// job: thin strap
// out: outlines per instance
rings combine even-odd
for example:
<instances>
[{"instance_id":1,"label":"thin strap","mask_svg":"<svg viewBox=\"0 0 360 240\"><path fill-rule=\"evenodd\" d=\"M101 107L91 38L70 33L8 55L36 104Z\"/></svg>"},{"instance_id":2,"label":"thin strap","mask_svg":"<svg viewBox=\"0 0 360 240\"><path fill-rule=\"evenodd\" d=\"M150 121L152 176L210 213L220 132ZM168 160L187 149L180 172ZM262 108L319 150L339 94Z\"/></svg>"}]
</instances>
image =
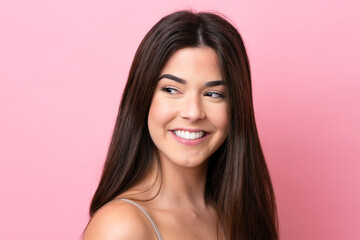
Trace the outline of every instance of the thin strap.
<instances>
[{"instance_id":1,"label":"thin strap","mask_svg":"<svg viewBox=\"0 0 360 240\"><path fill-rule=\"evenodd\" d=\"M159 230L154 221L148 213L142 206L135 202L131 200L123 198L118 198L114 200L120 200L125 201L133 205L134 205L139 208L148 219L151 223L154 229L159 240L163 240L163 239L161 235Z\"/></svg>"}]
</instances>

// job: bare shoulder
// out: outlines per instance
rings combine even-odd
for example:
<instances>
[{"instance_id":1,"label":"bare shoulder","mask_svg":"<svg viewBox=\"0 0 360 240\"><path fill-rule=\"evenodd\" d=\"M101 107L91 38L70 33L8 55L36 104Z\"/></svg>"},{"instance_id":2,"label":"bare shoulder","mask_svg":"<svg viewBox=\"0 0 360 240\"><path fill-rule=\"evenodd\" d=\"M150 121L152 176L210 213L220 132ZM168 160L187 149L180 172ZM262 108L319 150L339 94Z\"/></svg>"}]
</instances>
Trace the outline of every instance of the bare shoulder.
<instances>
[{"instance_id":1,"label":"bare shoulder","mask_svg":"<svg viewBox=\"0 0 360 240\"><path fill-rule=\"evenodd\" d=\"M124 201L113 201L104 206L95 213L85 230L83 240L115 240L132 239L136 240L157 239L156 234L151 224L143 213L135 206Z\"/></svg>"}]
</instances>

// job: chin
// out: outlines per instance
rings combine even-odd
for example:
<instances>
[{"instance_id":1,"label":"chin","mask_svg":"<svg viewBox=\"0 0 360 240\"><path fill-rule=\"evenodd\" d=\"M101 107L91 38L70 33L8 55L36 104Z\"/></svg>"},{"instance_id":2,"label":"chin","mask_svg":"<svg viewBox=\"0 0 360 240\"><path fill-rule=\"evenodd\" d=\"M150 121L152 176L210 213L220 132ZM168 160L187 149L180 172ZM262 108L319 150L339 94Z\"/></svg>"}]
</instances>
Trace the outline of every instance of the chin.
<instances>
[{"instance_id":1,"label":"chin","mask_svg":"<svg viewBox=\"0 0 360 240\"><path fill-rule=\"evenodd\" d=\"M189 168L196 168L205 166L205 165L207 162L207 158L190 156L185 156L180 158L176 157L169 156L167 157L163 156L161 159L161 162L166 161L170 162L180 167ZM167 163L163 163L161 164L165 164Z\"/></svg>"}]
</instances>

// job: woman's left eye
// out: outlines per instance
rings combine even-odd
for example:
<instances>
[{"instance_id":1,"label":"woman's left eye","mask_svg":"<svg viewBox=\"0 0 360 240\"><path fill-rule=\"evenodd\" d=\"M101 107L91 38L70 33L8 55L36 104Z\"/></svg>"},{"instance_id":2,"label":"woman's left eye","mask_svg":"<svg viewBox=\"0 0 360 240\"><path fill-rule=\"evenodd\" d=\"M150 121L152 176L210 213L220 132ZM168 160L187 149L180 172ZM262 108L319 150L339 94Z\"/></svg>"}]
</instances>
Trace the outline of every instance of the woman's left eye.
<instances>
[{"instance_id":1,"label":"woman's left eye","mask_svg":"<svg viewBox=\"0 0 360 240\"><path fill-rule=\"evenodd\" d=\"M213 98L224 98L224 94L220 92L216 92L212 91L213 92L207 92L203 95L206 96Z\"/></svg>"}]
</instances>

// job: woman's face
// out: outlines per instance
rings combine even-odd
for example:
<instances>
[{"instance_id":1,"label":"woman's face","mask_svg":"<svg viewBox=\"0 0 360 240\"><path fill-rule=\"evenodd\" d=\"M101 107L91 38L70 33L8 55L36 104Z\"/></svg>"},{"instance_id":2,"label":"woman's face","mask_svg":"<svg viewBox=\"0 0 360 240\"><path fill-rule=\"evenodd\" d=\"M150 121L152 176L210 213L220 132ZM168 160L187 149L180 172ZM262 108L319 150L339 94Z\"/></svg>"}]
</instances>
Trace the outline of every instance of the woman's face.
<instances>
[{"instance_id":1,"label":"woman's face","mask_svg":"<svg viewBox=\"0 0 360 240\"><path fill-rule=\"evenodd\" d=\"M148 117L148 128L152 139L157 148L161 161L170 161L177 165L185 167L194 167L199 166L203 163L219 148L226 138L228 129L227 104L227 100L225 94L225 82L222 78L218 57L215 51L208 47L200 47L196 48L186 48L178 50L169 60L165 65L161 72L160 77L151 104Z\"/></svg>"}]
</instances>

